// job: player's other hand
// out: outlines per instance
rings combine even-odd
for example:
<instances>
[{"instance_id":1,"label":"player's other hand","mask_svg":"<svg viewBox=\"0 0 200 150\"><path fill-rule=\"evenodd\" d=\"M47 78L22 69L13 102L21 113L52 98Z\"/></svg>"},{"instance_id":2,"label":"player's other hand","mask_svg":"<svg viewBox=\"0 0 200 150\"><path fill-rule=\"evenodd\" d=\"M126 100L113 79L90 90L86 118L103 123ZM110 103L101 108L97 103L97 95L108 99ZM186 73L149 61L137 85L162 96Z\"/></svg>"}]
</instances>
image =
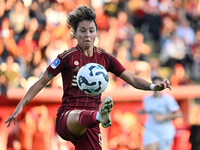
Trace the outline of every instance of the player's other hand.
<instances>
[{"instance_id":1,"label":"player's other hand","mask_svg":"<svg viewBox=\"0 0 200 150\"><path fill-rule=\"evenodd\" d=\"M7 126L8 128L11 124L14 119L14 124L16 124L16 120L17 118L12 115L4 122L9 124Z\"/></svg>"},{"instance_id":2,"label":"player's other hand","mask_svg":"<svg viewBox=\"0 0 200 150\"><path fill-rule=\"evenodd\" d=\"M13 114L4 122L9 124L7 126L8 128L11 124L14 119L14 125L16 125L17 117L21 112L22 111L22 107L17 107L13 113Z\"/></svg>"},{"instance_id":3,"label":"player's other hand","mask_svg":"<svg viewBox=\"0 0 200 150\"><path fill-rule=\"evenodd\" d=\"M156 121L159 122L165 121L166 119L165 115L158 114L154 114L153 116Z\"/></svg>"},{"instance_id":4,"label":"player's other hand","mask_svg":"<svg viewBox=\"0 0 200 150\"><path fill-rule=\"evenodd\" d=\"M157 91L161 91L167 88L171 90L170 81L166 79L166 80L163 81L155 84L154 90Z\"/></svg>"}]
</instances>

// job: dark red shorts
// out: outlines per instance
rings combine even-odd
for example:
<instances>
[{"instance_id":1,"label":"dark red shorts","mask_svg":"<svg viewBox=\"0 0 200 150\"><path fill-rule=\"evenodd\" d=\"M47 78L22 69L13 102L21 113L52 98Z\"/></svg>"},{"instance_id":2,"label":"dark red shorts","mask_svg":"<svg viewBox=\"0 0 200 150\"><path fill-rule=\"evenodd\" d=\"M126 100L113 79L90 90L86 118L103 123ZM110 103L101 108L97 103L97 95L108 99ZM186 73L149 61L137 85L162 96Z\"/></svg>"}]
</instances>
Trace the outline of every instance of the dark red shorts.
<instances>
[{"instance_id":1,"label":"dark red shorts","mask_svg":"<svg viewBox=\"0 0 200 150\"><path fill-rule=\"evenodd\" d=\"M100 129L98 123L95 127L91 128L88 128L82 136L78 138L74 138L70 132L69 131L66 125L67 118L70 111L65 111L67 112L60 114L62 115L57 115L56 122L56 130L59 136L65 140L67 141L71 141L75 146L75 150L86 150L84 149L91 150L102 150L101 143L101 138Z\"/></svg>"}]
</instances>

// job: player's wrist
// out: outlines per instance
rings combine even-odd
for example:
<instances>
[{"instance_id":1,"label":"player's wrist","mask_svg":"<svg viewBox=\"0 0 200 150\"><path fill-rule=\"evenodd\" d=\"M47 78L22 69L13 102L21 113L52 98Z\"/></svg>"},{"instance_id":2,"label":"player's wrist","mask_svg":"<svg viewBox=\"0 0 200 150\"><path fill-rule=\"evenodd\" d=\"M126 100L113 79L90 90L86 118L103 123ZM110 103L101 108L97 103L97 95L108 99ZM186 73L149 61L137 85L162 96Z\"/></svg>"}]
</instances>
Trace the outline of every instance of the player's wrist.
<instances>
[{"instance_id":1,"label":"player's wrist","mask_svg":"<svg viewBox=\"0 0 200 150\"><path fill-rule=\"evenodd\" d=\"M155 84L150 84L150 90L154 91L155 89Z\"/></svg>"}]
</instances>

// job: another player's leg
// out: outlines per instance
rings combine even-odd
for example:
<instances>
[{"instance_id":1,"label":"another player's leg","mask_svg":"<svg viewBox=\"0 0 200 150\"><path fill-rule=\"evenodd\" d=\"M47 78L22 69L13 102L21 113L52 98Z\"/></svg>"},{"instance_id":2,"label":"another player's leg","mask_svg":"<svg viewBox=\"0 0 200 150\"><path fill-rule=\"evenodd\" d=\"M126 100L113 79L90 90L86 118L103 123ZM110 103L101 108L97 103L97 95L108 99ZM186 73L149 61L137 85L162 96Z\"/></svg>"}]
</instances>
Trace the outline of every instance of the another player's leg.
<instances>
[{"instance_id":1,"label":"another player's leg","mask_svg":"<svg viewBox=\"0 0 200 150\"><path fill-rule=\"evenodd\" d=\"M144 150L157 150L158 148L158 143L152 143L144 146Z\"/></svg>"},{"instance_id":2,"label":"another player's leg","mask_svg":"<svg viewBox=\"0 0 200 150\"><path fill-rule=\"evenodd\" d=\"M104 101L103 101L100 109L98 113L97 114L97 118L98 118L100 119L99 120L104 128L106 128L110 126L111 126L111 119L110 114L113 106L113 102L111 97L109 96L110 97L106 97ZM98 116L99 114L99 117Z\"/></svg>"}]
</instances>

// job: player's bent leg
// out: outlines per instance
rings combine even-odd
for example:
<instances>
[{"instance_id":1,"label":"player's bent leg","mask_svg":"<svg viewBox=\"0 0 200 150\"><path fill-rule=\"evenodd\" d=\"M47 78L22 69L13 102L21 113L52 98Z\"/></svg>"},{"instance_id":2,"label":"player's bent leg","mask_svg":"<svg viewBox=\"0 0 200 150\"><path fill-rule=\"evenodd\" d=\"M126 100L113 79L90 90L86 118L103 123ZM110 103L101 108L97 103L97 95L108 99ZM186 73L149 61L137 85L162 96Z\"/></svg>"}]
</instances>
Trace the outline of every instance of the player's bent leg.
<instances>
[{"instance_id":1,"label":"player's bent leg","mask_svg":"<svg viewBox=\"0 0 200 150\"><path fill-rule=\"evenodd\" d=\"M104 101L103 101L100 109L99 112L90 110L73 110L69 112L68 117L66 123L66 127L74 137L79 137L83 135L87 128L89 128L93 127L100 122L104 128L111 126L111 119L110 114L113 106L113 102L111 97L109 96L110 97L106 97ZM99 115L99 117L97 117L97 112Z\"/></svg>"},{"instance_id":2,"label":"player's bent leg","mask_svg":"<svg viewBox=\"0 0 200 150\"><path fill-rule=\"evenodd\" d=\"M81 125L79 121L79 119L80 113L84 110L73 110L69 113L66 123L67 127L71 134L75 137L79 137L84 134L84 133L86 130L86 128Z\"/></svg>"},{"instance_id":3,"label":"player's bent leg","mask_svg":"<svg viewBox=\"0 0 200 150\"><path fill-rule=\"evenodd\" d=\"M70 132L74 137L78 137L82 135L83 135L83 134L86 130L87 128L91 128L95 126L100 123L96 120L96 117L97 111L93 110L72 110L69 114L67 120L67 127Z\"/></svg>"},{"instance_id":4,"label":"player's bent leg","mask_svg":"<svg viewBox=\"0 0 200 150\"><path fill-rule=\"evenodd\" d=\"M99 120L104 128L106 128L110 126L111 126L111 119L110 114L113 107L113 101L111 97L109 96L110 97L106 97L102 103L101 107L99 111L99 116L100 114Z\"/></svg>"}]
</instances>

